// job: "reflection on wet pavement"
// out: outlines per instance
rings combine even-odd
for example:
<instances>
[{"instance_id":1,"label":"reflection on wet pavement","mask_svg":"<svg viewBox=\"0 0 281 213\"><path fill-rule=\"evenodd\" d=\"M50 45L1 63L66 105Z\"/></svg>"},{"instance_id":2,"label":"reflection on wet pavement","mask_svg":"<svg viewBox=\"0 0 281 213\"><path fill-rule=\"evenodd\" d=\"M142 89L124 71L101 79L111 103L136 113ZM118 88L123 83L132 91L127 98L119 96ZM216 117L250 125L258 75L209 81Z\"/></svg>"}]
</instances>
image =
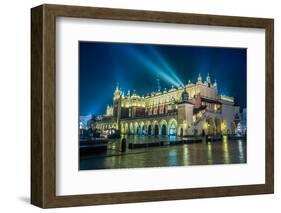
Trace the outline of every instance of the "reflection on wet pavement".
<instances>
[{"instance_id":1,"label":"reflection on wet pavement","mask_svg":"<svg viewBox=\"0 0 281 213\"><path fill-rule=\"evenodd\" d=\"M158 147L141 148L132 150L128 149L124 154L116 150L116 142L111 143L106 155L92 155L85 157L81 157L80 162L80 170L105 169L128 168L158 167L176 166L197 165L227 164L246 163L246 140L228 140L225 136L222 141L204 143L204 142L180 145L169 146L169 145ZM131 138L127 138L128 142L142 143L148 140L152 142L152 138L144 137L139 139Z\"/></svg>"}]
</instances>

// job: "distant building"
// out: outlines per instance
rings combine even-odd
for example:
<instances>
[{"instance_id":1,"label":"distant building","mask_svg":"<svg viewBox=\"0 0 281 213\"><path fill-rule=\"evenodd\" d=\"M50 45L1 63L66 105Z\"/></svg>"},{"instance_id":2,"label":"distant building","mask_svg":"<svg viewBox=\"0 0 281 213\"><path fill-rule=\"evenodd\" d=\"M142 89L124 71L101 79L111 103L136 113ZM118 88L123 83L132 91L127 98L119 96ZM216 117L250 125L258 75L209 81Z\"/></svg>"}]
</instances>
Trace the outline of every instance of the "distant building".
<instances>
[{"instance_id":1,"label":"distant building","mask_svg":"<svg viewBox=\"0 0 281 213\"><path fill-rule=\"evenodd\" d=\"M234 105L234 98L218 94L218 86L216 81L212 82L208 73L204 83L199 73L197 82L193 83L189 80L187 85L176 88L173 87L168 90L154 92L145 96L141 96L134 92L128 91L127 95L117 86L113 94L113 104L107 106L105 115L100 115L90 121L91 128L104 130L113 128L120 130L122 134L143 135L177 135L181 136L203 134L213 135L218 134L235 134L240 120L240 107Z\"/></svg>"},{"instance_id":2,"label":"distant building","mask_svg":"<svg viewBox=\"0 0 281 213\"><path fill-rule=\"evenodd\" d=\"M245 107L242 112L240 118L241 116L241 122L238 124L237 129L237 134L240 135L246 135L247 133L247 111Z\"/></svg>"},{"instance_id":3,"label":"distant building","mask_svg":"<svg viewBox=\"0 0 281 213\"><path fill-rule=\"evenodd\" d=\"M83 129L86 130L89 128L89 122L92 118L92 116L90 115L86 115L88 116L80 116L79 121L79 129Z\"/></svg>"}]
</instances>

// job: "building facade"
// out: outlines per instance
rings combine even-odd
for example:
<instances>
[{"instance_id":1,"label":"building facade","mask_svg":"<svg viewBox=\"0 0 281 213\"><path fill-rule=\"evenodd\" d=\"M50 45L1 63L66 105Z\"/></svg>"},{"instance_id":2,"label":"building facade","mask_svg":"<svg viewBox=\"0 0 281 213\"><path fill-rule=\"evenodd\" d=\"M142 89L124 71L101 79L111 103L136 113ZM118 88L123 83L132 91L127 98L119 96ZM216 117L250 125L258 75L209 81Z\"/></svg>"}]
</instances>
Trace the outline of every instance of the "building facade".
<instances>
[{"instance_id":1,"label":"building facade","mask_svg":"<svg viewBox=\"0 0 281 213\"><path fill-rule=\"evenodd\" d=\"M197 81L193 84L190 80L185 86L181 86L167 90L154 92L145 96L141 96L134 92L131 94L129 90L126 96L118 85L113 94L113 101L112 105L108 105L106 111L105 115L98 116L91 121L91 128L99 130L118 129L122 134L133 135L151 135L158 136L175 135L182 136L208 134L208 135L225 134L235 134L239 121L240 107L234 105L234 98L218 94L218 86L216 81L212 82L209 73L204 82L199 74Z\"/></svg>"}]
</instances>

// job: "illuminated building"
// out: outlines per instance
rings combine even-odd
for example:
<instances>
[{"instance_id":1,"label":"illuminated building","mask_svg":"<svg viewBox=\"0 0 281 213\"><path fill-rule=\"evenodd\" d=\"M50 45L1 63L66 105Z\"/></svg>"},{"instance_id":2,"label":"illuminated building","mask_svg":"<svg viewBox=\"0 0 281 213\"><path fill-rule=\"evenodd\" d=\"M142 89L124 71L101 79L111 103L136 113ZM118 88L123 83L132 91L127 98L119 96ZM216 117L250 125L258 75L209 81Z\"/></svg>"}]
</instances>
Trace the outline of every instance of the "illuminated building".
<instances>
[{"instance_id":1,"label":"illuminated building","mask_svg":"<svg viewBox=\"0 0 281 213\"><path fill-rule=\"evenodd\" d=\"M237 127L236 131L238 135L246 135L247 133L247 120L246 122L247 115L247 111L245 107L240 115L241 119L241 121L237 126Z\"/></svg>"},{"instance_id":2,"label":"illuminated building","mask_svg":"<svg viewBox=\"0 0 281 213\"><path fill-rule=\"evenodd\" d=\"M88 116L80 116L79 119L79 129L88 129L88 124L92 117L91 115L86 115Z\"/></svg>"},{"instance_id":3,"label":"illuminated building","mask_svg":"<svg viewBox=\"0 0 281 213\"><path fill-rule=\"evenodd\" d=\"M131 93L130 91L125 95L123 91L117 86L113 95L113 104L107 106L105 115L97 116L91 123L92 128L104 130L109 129L116 129L120 130L122 134L141 135L176 135L181 136L206 134L210 135L221 134L235 134L236 129L239 122L239 114L240 107L234 105L234 98L218 94L218 86L216 81L212 82L209 73L204 82L199 74L197 82L193 83L189 80L186 86L173 87L168 90L153 92L149 95L141 96L135 92Z\"/></svg>"},{"instance_id":4,"label":"illuminated building","mask_svg":"<svg viewBox=\"0 0 281 213\"><path fill-rule=\"evenodd\" d=\"M90 119L91 121L92 116L90 115L86 116L80 116L79 119L79 133L80 137L83 137L87 132L89 124Z\"/></svg>"}]
</instances>

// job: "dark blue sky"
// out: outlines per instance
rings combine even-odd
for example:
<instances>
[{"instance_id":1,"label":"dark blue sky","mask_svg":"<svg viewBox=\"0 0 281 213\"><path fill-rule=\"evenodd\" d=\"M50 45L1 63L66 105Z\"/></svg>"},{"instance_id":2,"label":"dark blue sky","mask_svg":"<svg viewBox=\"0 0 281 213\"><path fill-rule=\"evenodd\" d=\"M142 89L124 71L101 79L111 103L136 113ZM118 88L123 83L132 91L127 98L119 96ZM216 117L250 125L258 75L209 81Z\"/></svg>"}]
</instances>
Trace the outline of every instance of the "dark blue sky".
<instances>
[{"instance_id":1,"label":"dark blue sky","mask_svg":"<svg viewBox=\"0 0 281 213\"><path fill-rule=\"evenodd\" d=\"M157 90L157 76L159 76L161 88L171 88L172 83L176 85L182 83L186 84L190 79L195 83L199 72L204 80L209 72L212 80L217 79L219 92L226 95L234 96L237 104L242 107L246 107L246 49L242 48L199 47L194 46L159 45L101 42L89 42L79 41L79 75L80 115L97 114L104 114L107 104L112 104L113 93L117 83L117 81L126 95L128 90L135 91L141 95L149 93Z\"/></svg>"}]
</instances>

